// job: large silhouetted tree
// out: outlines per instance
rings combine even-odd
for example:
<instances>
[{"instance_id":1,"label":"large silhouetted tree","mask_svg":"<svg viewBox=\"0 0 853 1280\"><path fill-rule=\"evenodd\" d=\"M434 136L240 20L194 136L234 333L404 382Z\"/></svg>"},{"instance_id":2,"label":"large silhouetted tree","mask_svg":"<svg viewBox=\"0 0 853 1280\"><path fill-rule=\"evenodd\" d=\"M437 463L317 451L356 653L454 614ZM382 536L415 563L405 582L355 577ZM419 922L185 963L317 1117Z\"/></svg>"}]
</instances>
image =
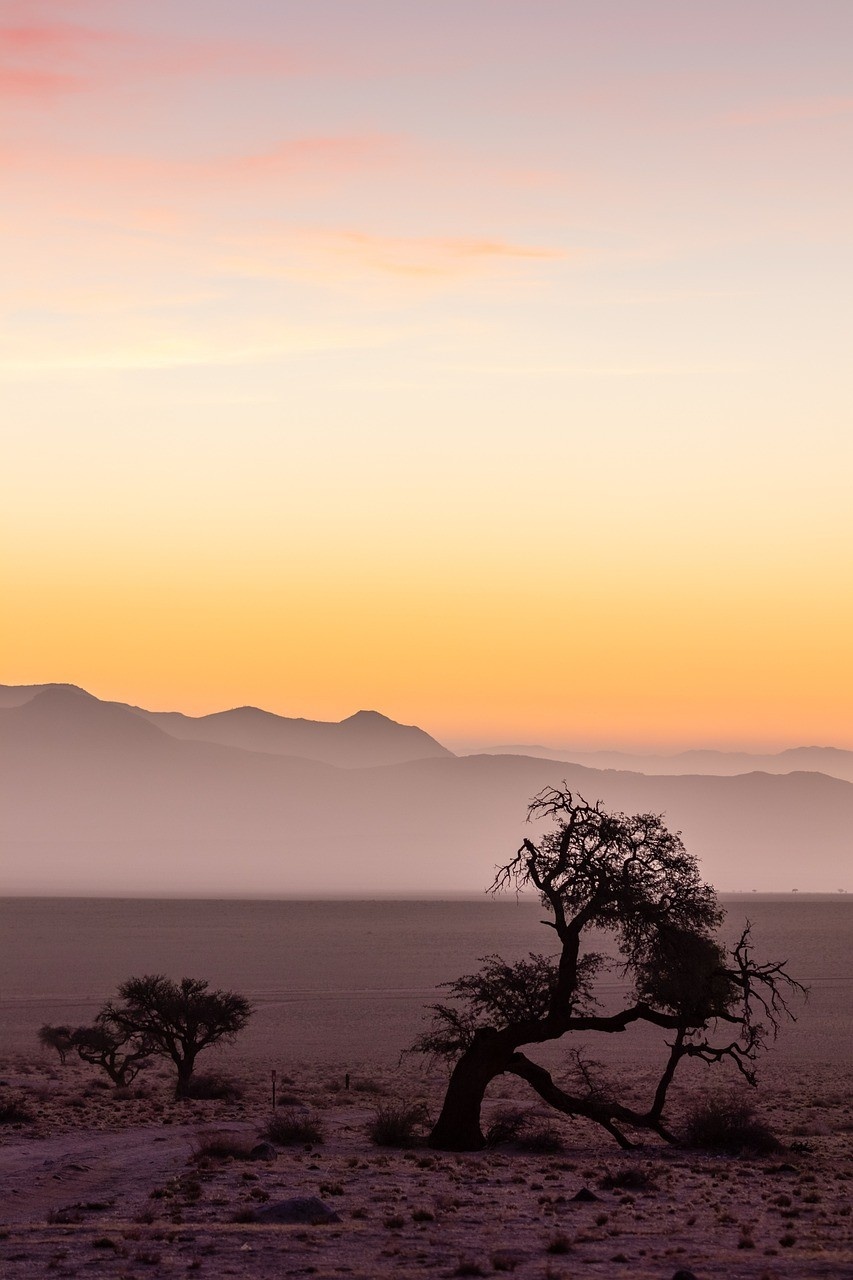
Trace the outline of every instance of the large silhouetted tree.
<instances>
[{"instance_id":1,"label":"large silhouetted tree","mask_svg":"<svg viewBox=\"0 0 853 1280\"><path fill-rule=\"evenodd\" d=\"M190 1080L199 1053L217 1043L232 1040L246 1025L252 1011L251 1002L237 993L210 989L207 981L188 978L175 982L161 974L129 979L118 988L119 1000L107 1002L100 1016L118 1031L137 1037L147 1045L151 1053L168 1058L174 1063L177 1073L176 1098L188 1097Z\"/></svg>"},{"instance_id":2,"label":"large silhouetted tree","mask_svg":"<svg viewBox=\"0 0 853 1280\"><path fill-rule=\"evenodd\" d=\"M435 1005L433 1026L413 1047L455 1061L440 1115L429 1138L431 1146L452 1151L482 1148L481 1105L490 1082L503 1072L517 1075L558 1111L599 1123L623 1146L631 1146L623 1128L646 1129L672 1141L664 1116L667 1093L679 1063L687 1057L711 1063L730 1062L753 1084L755 1056L789 1010L785 996L804 989L787 974L784 963L759 964L753 961L749 925L728 955L715 936L723 917L712 888L701 880L696 862L658 815L611 814L564 789L547 788L531 801L528 817L550 819L553 827L536 842L526 838L511 861L497 872L491 891L533 888L539 895L560 948L554 957L536 954L510 965L496 955L485 958L479 971L447 984L455 1003ZM621 1033L636 1023L649 1023L669 1034L664 1066L645 1110L621 1104L584 1068L575 1092L567 1092L546 1069L521 1052L522 1047L558 1040L570 1033ZM613 1013L601 1012L593 992L595 978L606 962L586 945L591 930L606 930L616 939L621 969L631 984L626 1006Z\"/></svg>"}]
</instances>

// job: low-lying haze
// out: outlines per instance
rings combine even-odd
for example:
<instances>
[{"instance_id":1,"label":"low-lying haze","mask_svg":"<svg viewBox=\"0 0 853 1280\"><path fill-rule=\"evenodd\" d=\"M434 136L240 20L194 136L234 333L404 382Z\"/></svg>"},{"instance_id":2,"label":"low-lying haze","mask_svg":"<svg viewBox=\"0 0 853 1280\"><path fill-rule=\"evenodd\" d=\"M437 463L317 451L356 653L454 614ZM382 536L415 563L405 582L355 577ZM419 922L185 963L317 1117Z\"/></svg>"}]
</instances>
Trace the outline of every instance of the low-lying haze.
<instances>
[{"instance_id":1,"label":"low-lying haze","mask_svg":"<svg viewBox=\"0 0 853 1280\"><path fill-rule=\"evenodd\" d=\"M645 773L636 759L631 769L595 768L583 761L500 751L457 757L423 731L367 710L337 724L283 719L250 707L197 719L99 700L70 685L5 688L0 695L1 794L5 892L17 894L264 896L427 896L479 892L524 836L526 804L540 788L565 782L587 798L627 812L662 812L700 860L703 874L721 890L830 891L847 888L853 803L851 753L799 754L751 761L736 757L724 774L713 756L714 771L685 771L683 759L666 775L654 759ZM797 766L825 761L828 771Z\"/></svg>"}]
</instances>

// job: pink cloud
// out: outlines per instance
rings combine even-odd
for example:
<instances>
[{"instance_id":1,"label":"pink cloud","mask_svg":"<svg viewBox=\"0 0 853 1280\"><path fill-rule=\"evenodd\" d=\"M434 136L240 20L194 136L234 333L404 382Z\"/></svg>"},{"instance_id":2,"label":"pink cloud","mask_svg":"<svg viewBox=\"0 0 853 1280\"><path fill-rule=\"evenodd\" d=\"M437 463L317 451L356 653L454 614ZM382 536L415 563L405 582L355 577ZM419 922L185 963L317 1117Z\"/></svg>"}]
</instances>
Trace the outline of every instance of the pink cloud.
<instances>
[{"instance_id":1,"label":"pink cloud","mask_svg":"<svg viewBox=\"0 0 853 1280\"><path fill-rule=\"evenodd\" d=\"M92 68L104 47L116 45L116 38L109 33L74 24L43 22L0 27L0 92L5 96L43 96L52 97L58 93L85 88L92 78Z\"/></svg>"},{"instance_id":2,"label":"pink cloud","mask_svg":"<svg viewBox=\"0 0 853 1280\"><path fill-rule=\"evenodd\" d=\"M194 39L140 35L128 29L101 29L69 22L31 21L0 27L0 92L13 96L48 95L85 88L94 89L125 82L128 77L151 80L159 77L302 74L313 66L291 50L276 45L258 42Z\"/></svg>"},{"instance_id":3,"label":"pink cloud","mask_svg":"<svg viewBox=\"0 0 853 1280\"><path fill-rule=\"evenodd\" d=\"M235 152L204 156L163 157L149 154L87 153L29 144L6 144L4 157L7 167L61 177L71 189L110 185L120 191L123 204L133 203L136 195L143 190L149 199L152 190L191 197L195 191L223 190L223 185L232 179L249 190L266 181L328 181L371 166L391 165L403 149L403 140L383 135L293 137L263 151Z\"/></svg>"},{"instance_id":4,"label":"pink cloud","mask_svg":"<svg viewBox=\"0 0 853 1280\"><path fill-rule=\"evenodd\" d=\"M218 179L228 176L250 178L278 177L313 170L340 172L362 167L366 164L391 160L401 145L396 138L379 135L360 136L325 136L288 139L265 151L226 155L191 161L191 167L197 176Z\"/></svg>"},{"instance_id":5,"label":"pink cloud","mask_svg":"<svg viewBox=\"0 0 853 1280\"><path fill-rule=\"evenodd\" d=\"M69 74L31 69L12 68L0 66L0 98L44 98L75 90L83 85L80 78Z\"/></svg>"},{"instance_id":6,"label":"pink cloud","mask_svg":"<svg viewBox=\"0 0 853 1280\"><path fill-rule=\"evenodd\" d=\"M466 272L480 263L501 259L525 259L554 260L565 256L561 251L517 244L498 239L475 237L403 237L381 236L352 231L315 235L316 243L328 252L339 253L374 269L396 275L454 275Z\"/></svg>"},{"instance_id":7,"label":"pink cloud","mask_svg":"<svg viewBox=\"0 0 853 1280\"><path fill-rule=\"evenodd\" d=\"M223 241L222 269L227 273L296 278L338 284L368 276L381 276L439 284L491 272L512 261L554 262L571 256L561 249L521 244L497 238L477 236L392 236L352 230L285 229Z\"/></svg>"}]
</instances>

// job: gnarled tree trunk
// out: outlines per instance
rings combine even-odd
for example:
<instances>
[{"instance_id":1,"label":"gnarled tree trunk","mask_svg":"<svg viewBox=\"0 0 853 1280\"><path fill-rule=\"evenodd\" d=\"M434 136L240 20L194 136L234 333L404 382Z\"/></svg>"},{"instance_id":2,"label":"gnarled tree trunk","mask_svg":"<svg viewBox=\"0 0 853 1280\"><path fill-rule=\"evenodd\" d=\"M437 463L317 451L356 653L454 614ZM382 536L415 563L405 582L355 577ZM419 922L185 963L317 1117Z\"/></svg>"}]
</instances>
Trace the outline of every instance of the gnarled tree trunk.
<instances>
[{"instance_id":1,"label":"gnarled tree trunk","mask_svg":"<svg viewBox=\"0 0 853 1280\"><path fill-rule=\"evenodd\" d=\"M493 1079L506 1069L513 1049L492 1029L477 1032L471 1045L458 1060L452 1072L441 1112L428 1140L430 1147L451 1151L472 1151L481 1149L486 1145L481 1126L481 1108L486 1090Z\"/></svg>"}]
</instances>

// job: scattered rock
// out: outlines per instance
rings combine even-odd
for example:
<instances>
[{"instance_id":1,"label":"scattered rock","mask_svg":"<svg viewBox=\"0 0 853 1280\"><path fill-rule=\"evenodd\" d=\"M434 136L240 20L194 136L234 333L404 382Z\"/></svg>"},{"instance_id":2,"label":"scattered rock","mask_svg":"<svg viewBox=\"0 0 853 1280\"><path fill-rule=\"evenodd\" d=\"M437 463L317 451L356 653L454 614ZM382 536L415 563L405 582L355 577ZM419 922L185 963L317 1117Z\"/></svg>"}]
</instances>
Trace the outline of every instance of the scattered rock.
<instances>
[{"instance_id":1,"label":"scattered rock","mask_svg":"<svg viewBox=\"0 0 853 1280\"><path fill-rule=\"evenodd\" d=\"M276 1223L306 1225L319 1225L340 1222L340 1216L316 1197L295 1197L266 1205L254 1211L253 1220L258 1223Z\"/></svg>"},{"instance_id":2,"label":"scattered rock","mask_svg":"<svg viewBox=\"0 0 853 1280\"><path fill-rule=\"evenodd\" d=\"M571 1199L576 1202L595 1202L601 1199L587 1187L582 1187Z\"/></svg>"},{"instance_id":3,"label":"scattered rock","mask_svg":"<svg viewBox=\"0 0 853 1280\"><path fill-rule=\"evenodd\" d=\"M248 1159L257 1160L273 1161L277 1159L278 1153L274 1145L266 1141L262 1141L257 1144L250 1150Z\"/></svg>"}]
</instances>

